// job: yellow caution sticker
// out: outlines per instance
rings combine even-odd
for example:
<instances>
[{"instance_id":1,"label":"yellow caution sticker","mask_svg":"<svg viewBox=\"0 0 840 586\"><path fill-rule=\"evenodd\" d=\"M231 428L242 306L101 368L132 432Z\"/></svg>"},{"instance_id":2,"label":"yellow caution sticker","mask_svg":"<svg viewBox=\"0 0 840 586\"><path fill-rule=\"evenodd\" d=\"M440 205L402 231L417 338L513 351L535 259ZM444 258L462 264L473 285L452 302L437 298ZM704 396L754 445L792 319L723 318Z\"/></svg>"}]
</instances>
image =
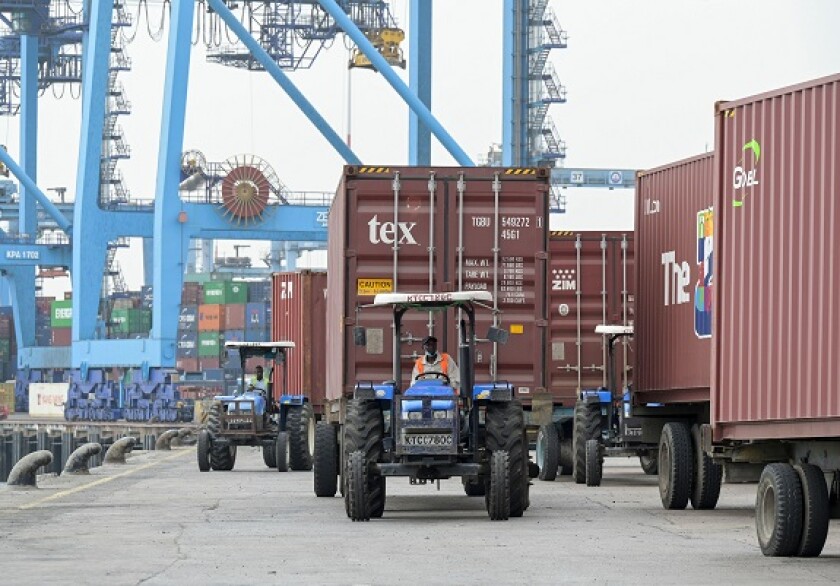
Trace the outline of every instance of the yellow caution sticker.
<instances>
[{"instance_id":1,"label":"yellow caution sticker","mask_svg":"<svg viewBox=\"0 0 840 586\"><path fill-rule=\"evenodd\" d=\"M510 329L510 333L513 334L523 334L524 332L524 325L522 324L511 324Z\"/></svg>"},{"instance_id":2,"label":"yellow caution sticker","mask_svg":"<svg viewBox=\"0 0 840 586\"><path fill-rule=\"evenodd\" d=\"M359 278L357 281L357 294L370 296L382 293L389 293L393 291L393 280L389 278L367 279Z\"/></svg>"}]
</instances>

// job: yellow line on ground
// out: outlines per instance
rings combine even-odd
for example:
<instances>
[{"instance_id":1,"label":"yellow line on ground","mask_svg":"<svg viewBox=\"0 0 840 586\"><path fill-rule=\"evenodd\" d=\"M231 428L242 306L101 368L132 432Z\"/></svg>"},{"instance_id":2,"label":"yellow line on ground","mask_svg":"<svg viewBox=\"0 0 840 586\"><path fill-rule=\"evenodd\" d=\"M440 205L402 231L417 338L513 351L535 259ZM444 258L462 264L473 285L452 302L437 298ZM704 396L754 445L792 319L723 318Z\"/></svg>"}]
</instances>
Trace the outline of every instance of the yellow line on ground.
<instances>
[{"instance_id":1,"label":"yellow line on ground","mask_svg":"<svg viewBox=\"0 0 840 586\"><path fill-rule=\"evenodd\" d=\"M162 462L179 457L192 452L192 450L183 450L160 459L156 461L145 464L139 466L112 476L101 478L91 482L69 489L54 494L39 500L17 507L21 510L31 509L48 502L89 489L94 487L154 466Z\"/></svg>"}]
</instances>

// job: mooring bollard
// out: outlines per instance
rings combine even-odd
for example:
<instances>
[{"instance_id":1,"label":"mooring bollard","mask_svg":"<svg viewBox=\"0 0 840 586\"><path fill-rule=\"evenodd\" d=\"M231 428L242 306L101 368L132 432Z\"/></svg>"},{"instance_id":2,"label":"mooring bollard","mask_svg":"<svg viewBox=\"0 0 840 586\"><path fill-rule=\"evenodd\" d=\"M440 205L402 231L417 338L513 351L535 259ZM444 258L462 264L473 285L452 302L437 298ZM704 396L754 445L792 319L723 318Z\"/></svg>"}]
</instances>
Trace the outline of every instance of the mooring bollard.
<instances>
[{"instance_id":1,"label":"mooring bollard","mask_svg":"<svg viewBox=\"0 0 840 586\"><path fill-rule=\"evenodd\" d=\"M23 457L15 464L10 473L7 482L7 486L26 487L37 487L36 479L37 475L37 471L40 467L48 465L53 461L53 454L48 450L40 450Z\"/></svg>"},{"instance_id":2,"label":"mooring bollard","mask_svg":"<svg viewBox=\"0 0 840 586\"><path fill-rule=\"evenodd\" d=\"M168 430L159 436L155 444L155 450L171 450L171 442L178 436L179 432L178 430Z\"/></svg>"},{"instance_id":3,"label":"mooring bollard","mask_svg":"<svg viewBox=\"0 0 840 586\"><path fill-rule=\"evenodd\" d=\"M172 440L171 445L174 447L180 447L194 445L197 440L193 434L193 429L189 428L181 428L178 432L178 436Z\"/></svg>"},{"instance_id":4,"label":"mooring bollard","mask_svg":"<svg viewBox=\"0 0 840 586\"><path fill-rule=\"evenodd\" d=\"M91 457L100 453L102 449L101 443L86 443L81 446L72 453L69 457L63 471L64 474L89 474L89 461Z\"/></svg>"},{"instance_id":5,"label":"mooring bollard","mask_svg":"<svg viewBox=\"0 0 840 586\"><path fill-rule=\"evenodd\" d=\"M126 464L125 455L132 450L136 441L134 437L124 437L114 442L106 452L104 462L106 464Z\"/></svg>"}]
</instances>

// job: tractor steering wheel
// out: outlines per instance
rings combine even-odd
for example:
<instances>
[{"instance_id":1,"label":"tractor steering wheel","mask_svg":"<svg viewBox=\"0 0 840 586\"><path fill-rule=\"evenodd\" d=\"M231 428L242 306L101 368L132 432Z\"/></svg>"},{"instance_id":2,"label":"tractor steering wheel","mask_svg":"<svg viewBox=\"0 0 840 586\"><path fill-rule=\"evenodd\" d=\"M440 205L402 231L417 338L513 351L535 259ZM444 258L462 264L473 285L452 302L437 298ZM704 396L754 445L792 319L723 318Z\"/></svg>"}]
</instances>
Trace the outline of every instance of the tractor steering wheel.
<instances>
[{"instance_id":1,"label":"tractor steering wheel","mask_svg":"<svg viewBox=\"0 0 840 586\"><path fill-rule=\"evenodd\" d=\"M428 377L434 377L443 380L446 385L451 386L451 382L450 377L446 374L439 372L426 372L420 373L415 377L415 380L422 380Z\"/></svg>"}]
</instances>

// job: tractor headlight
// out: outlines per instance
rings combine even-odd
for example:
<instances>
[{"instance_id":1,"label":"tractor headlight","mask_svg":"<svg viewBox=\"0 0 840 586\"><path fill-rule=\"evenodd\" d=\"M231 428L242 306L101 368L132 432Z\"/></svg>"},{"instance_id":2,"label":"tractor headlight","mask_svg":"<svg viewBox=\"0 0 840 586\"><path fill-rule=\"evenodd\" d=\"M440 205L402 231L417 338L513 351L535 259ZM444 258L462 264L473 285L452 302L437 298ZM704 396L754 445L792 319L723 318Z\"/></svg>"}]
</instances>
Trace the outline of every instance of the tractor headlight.
<instances>
[{"instance_id":1,"label":"tractor headlight","mask_svg":"<svg viewBox=\"0 0 840 586\"><path fill-rule=\"evenodd\" d=\"M435 410L433 414L434 419L453 419L453 410Z\"/></svg>"},{"instance_id":2,"label":"tractor headlight","mask_svg":"<svg viewBox=\"0 0 840 586\"><path fill-rule=\"evenodd\" d=\"M408 412L404 411L402 414L402 419L407 420L418 420L422 419L422 412L418 411L414 411Z\"/></svg>"}]
</instances>

